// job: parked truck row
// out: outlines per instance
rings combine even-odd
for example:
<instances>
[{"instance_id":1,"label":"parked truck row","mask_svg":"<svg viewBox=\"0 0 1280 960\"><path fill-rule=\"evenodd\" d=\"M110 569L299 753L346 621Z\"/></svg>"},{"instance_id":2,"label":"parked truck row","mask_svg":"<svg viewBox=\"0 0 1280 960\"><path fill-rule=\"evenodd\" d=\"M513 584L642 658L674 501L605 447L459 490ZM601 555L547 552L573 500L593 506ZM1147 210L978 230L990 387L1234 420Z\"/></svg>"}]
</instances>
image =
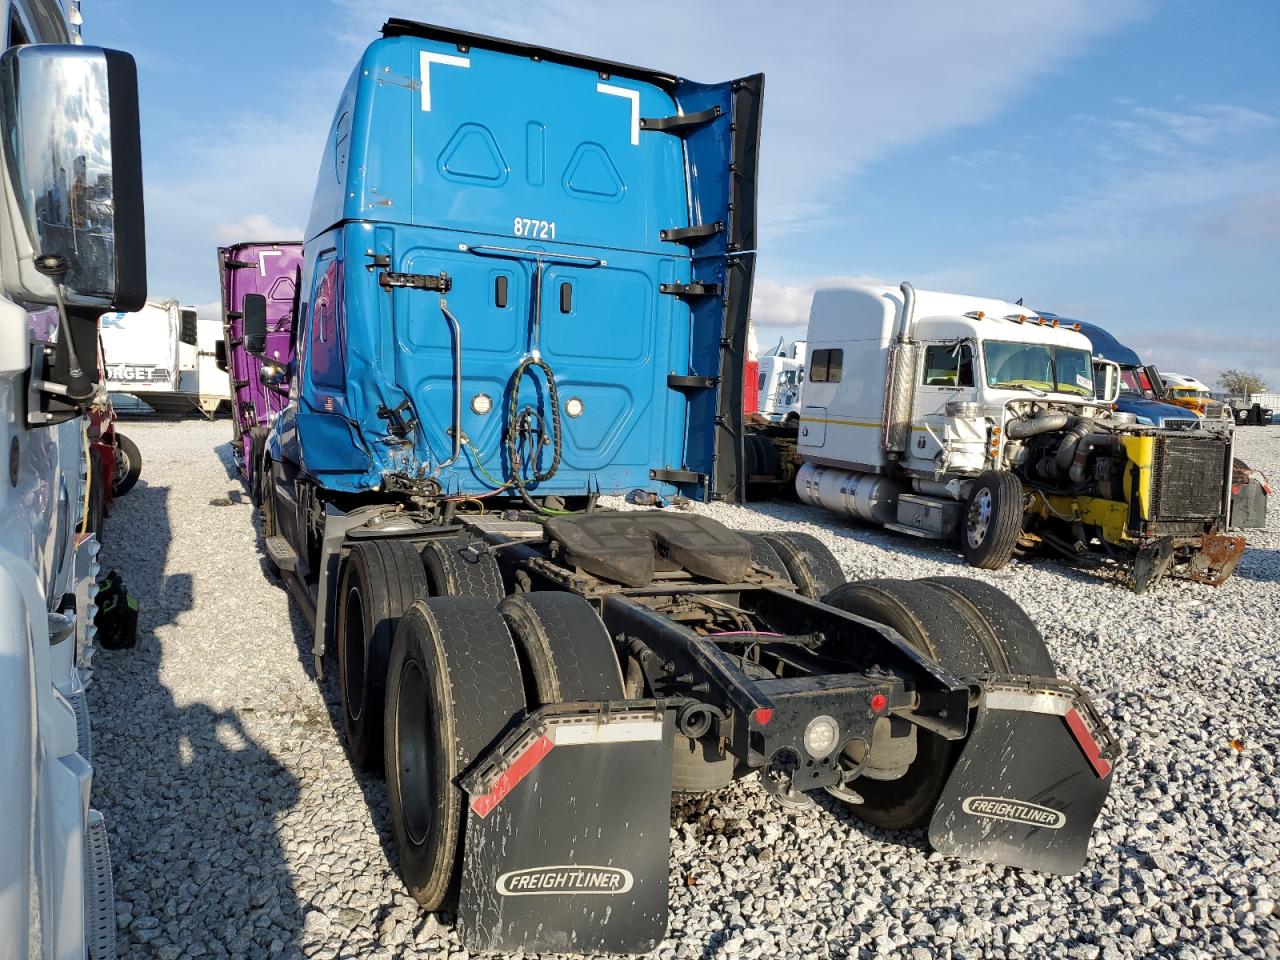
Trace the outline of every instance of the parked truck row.
<instances>
[{"instance_id":1,"label":"parked truck row","mask_svg":"<svg viewBox=\"0 0 1280 960\"><path fill-rule=\"evenodd\" d=\"M297 266L295 245L243 243L220 251L226 362L234 385L236 456L258 503L265 555L313 627L316 671L336 670L346 743L354 763L385 773L397 864L408 889L426 909L453 908L465 946L475 950L650 951L666 933L670 793L711 791L750 774L784 807L803 806L825 791L866 821L888 828L926 827L931 845L946 854L1070 874L1080 869L1120 751L1085 692L1057 673L1036 625L1001 591L967 578L849 582L821 543L800 533L736 533L697 513L605 509L598 498L638 490L653 498L743 499L750 475L743 419L763 76L705 85L668 73L409 21L392 19L364 53L338 101ZM823 343L807 360L832 385L842 381L839 348ZM1074 376L1045 409L1085 399Z\"/></svg>"},{"instance_id":2,"label":"parked truck row","mask_svg":"<svg viewBox=\"0 0 1280 960\"><path fill-rule=\"evenodd\" d=\"M302 241L247 240L218 250L220 343L175 301L146 301L136 82L128 55L70 44L71 12L55 0L9 0L10 47L0 59L5 206L0 215L0 425L10 467L0 568L4 698L4 817L0 926L45 955L113 957L113 902L103 817L88 807L93 766L83 690L91 674L97 570L93 489L125 492L141 463L115 432L104 390L203 399L211 365L226 377L236 462L253 494L266 559L312 627L315 672L336 671L345 744L355 765L385 774L395 859L407 889L426 910L451 909L468 949L648 952L666 936L670 794L709 792L751 775L786 809L826 794L872 825L921 829L941 854L1069 875L1080 871L1121 750L1084 689L1058 673L1037 625L1001 590L967 577L849 581L821 542L797 532L736 532L697 512L608 509L599 498L641 491L648 499L744 500L748 485L798 466L793 483L803 500L925 539L957 539L970 564L991 570L1033 547L1123 566L1140 589L1168 574L1219 584L1238 563L1245 540L1228 532L1239 476L1229 428L1144 407L1158 374L1101 349L1081 323L1000 300L869 284L818 290L805 342L774 348L747 378L764 76L707 84L656 70L395 18L363 53L338 99ZM745 431L745 392L755 392L762 429Z\"/></svg>"}]
</instances>

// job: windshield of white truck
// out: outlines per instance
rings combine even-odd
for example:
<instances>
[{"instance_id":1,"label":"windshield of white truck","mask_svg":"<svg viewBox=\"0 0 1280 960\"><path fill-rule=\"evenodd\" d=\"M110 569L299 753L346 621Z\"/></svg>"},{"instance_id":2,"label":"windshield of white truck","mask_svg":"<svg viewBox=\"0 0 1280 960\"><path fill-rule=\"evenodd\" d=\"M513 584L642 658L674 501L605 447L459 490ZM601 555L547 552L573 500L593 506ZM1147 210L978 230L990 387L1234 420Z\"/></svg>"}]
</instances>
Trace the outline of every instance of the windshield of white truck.
<instances>
[{"instance_id":1,"label":"windshield of white truck","mask_svg":"<svg viewBox=\"0 0 1280 960\"><path fill-rule=\"evenodd\" d=\"M1091 356L1087 351L1039 344L988 341L983 344L987 386L995 388L1021 389L1033 392L1056 392L1092 396L1094 391Z\"/></svg>"}]
</instances>

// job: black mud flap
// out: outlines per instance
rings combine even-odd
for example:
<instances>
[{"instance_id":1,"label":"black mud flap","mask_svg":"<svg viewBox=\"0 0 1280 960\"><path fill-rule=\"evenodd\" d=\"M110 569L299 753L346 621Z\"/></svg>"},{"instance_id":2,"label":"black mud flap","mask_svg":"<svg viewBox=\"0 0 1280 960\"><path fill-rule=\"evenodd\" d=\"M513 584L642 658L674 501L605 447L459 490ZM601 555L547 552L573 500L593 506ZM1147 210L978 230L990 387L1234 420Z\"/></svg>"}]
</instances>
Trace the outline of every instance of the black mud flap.
<instances>
[{"instance_id":1,"label":"black mud flap","mask_svg":"<svg viewBox=\"0 0 1280 960\"><path fill-rule=\"evenodd\" d=\"M555 705L535 712L462 779L468 802L458 923L463 944L471 951L585 952L644 953L653 950L666 935L668 916L668 865L674 714L657 701L633 701L624 703Z\"/></svg>"},{"instance_id":2,"label":"black mud flap","mask_svg":"<svg viewBox=\"0 0 1280 960\"><path fill-rule=\"evenodd\" d=\"M929 828L930 844L943 854L1068 875L1076 874L1083 866L1092 829L1110 787L1112 770L1120 749L1080 686L1055 679L996 676L986 678L973 729L934 811Z\"/></svg>"}]
</instances>

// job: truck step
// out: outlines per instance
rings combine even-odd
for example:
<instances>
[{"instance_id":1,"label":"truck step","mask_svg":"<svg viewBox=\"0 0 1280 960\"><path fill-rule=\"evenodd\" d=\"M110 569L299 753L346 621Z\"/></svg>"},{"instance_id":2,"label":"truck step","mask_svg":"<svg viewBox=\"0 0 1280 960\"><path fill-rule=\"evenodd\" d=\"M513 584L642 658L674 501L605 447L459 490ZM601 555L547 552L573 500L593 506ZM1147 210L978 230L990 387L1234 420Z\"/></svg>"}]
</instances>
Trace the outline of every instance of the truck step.
<instances>
[{"instance_id":1,"label":"truck step","mask_svg":"<svg viewBox=\"0 0 1280 960\"><path fill-rule=\"evenodd\" d=\"M273 536L266 539L264 546L269 559L280 571L291 572L296 572L298 557L286 539L282 536Z\"/></svg>"},{"instance_id":2,"label":"truck step","mask_svg":"<svg viewBox=\"0 0 1280 960\"><path fill-rule=\"evenodd\" d=\"M896 523L885 523L884 526L887 529L912 535L923 539L936 540L946 539L942 534L912 526Z\"/></svg>"},{"instance_id":3,"label":"truck step","mask_svg":"<svg viewBox=\"0 0 1280 960\"><path fill-rule=\"evenodd\" d=\"M107 831L102 813L90 807L85 832L85 903L84 907L85 939L89 958L114 958L116 954L116 919L113 880Z\"/></svg>"}]
</instances>

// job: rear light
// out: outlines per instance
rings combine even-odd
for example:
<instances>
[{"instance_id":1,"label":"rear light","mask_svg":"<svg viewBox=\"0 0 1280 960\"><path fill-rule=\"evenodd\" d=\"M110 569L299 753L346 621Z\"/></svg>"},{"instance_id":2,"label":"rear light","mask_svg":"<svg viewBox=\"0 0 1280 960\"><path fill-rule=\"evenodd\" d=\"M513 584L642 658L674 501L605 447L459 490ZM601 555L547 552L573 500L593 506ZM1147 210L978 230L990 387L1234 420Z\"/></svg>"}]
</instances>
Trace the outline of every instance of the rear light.
<instances>
[{"instance_id":1,"label":"rear light","mask_svg":"<svg viewBox=\"0 0 1280 960\"><path fill-rule=\"evenodd\" d=\"M1069 729L1094 771L1099 778L1104 778L1111 772L1112 766L1111 762L1101 755L1101 748L1077 710L1073 708L1069 710L1064 718Z\"/></svg>"},{"instance_id":2,"label":"rear light","mask_svg":"<svg viewBox=\"0 0 1280 960\"><path fill-rule=\"evenodd\" d=\"M877 693L870 698L870 706L873 713L880 713L884 711L888 705L888 701L885 695Z\"/></svg>"},{"instance_id":3,"label":"rear light","mask_svg":"<svg viewBox=\"0 0 1280 960\"><path fill-rule=\"evenodd\" d=\"M773 715L773 708L756 708L752 713L752 719L757 725L764 726L771 722Z\"/></svg>"}]
</instances>

